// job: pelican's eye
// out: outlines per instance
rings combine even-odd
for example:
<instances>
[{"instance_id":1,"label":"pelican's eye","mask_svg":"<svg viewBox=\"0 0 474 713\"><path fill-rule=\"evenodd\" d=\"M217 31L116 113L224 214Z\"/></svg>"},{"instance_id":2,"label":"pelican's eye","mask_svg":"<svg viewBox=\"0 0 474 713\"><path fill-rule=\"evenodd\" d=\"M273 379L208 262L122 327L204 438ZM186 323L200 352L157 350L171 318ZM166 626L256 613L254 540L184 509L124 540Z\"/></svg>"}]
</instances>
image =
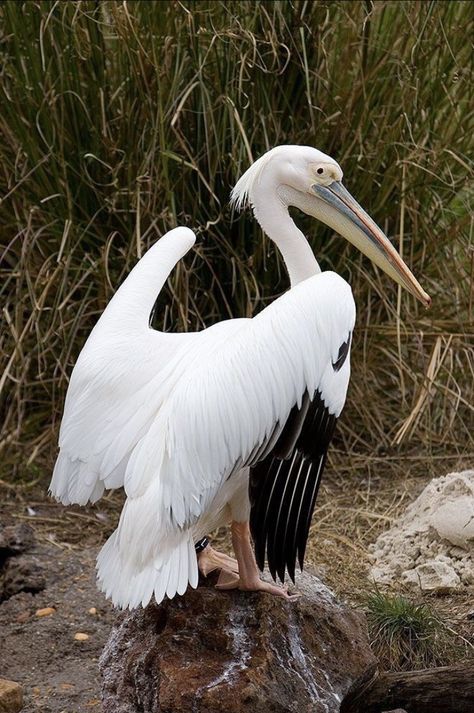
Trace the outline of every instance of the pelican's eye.
<instances>
[{"instance_id":1,"label":"pelican's eye","mask_svg":"<svg viewBox=\"0 0 474 713\"><path fill-rule=\"evenodd\" d=\"M324 169L321 167L320 166L317 170L317 173L321 175L322 174L324 173Z\"/></svg>"}]
</instances>

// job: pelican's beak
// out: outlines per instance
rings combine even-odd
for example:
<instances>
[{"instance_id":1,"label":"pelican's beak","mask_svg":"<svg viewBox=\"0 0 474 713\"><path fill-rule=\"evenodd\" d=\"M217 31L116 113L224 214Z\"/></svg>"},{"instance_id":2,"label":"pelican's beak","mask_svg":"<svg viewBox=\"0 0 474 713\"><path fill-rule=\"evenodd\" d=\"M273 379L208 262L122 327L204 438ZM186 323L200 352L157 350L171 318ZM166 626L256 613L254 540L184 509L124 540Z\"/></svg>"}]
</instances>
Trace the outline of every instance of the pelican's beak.
<instances>
[{"instance_id":1,"label":"pelican's beak","mask_svg":"<svg viewBox=\"0 0 474 713\"><path fill-rule=\"evenodd\" d=\"M417 280L383 232L350 194L340 181L335 181L327 186L316 184L312 186L313 193L327 205L321 206L322 220L353 244L395 281L416 297L428 308L431 303L431 299L421 286Z\"/></svg>"}]
</instances>

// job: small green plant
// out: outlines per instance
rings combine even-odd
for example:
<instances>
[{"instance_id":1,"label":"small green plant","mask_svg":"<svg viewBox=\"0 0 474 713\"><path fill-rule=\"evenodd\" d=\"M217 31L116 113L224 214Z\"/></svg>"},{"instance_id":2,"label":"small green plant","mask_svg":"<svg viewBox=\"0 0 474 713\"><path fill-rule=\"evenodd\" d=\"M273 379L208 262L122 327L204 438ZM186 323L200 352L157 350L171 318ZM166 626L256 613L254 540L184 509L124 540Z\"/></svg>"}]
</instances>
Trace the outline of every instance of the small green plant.
<instances>
[{"instance_id":1,"label":"small green plant","mask_svg":"<svg viewBox=\"0 0 474 713\"><path fill-rule=\"evenodd\" d=\"M405 670L420 669L447 663L453 644L450 632L435 612L426 603L416 603L401 595L383 593L377 590L369 595L367 602L367 616L372 648L379 660L382 668L389 670Z\"/></svg>"}]
</instances>

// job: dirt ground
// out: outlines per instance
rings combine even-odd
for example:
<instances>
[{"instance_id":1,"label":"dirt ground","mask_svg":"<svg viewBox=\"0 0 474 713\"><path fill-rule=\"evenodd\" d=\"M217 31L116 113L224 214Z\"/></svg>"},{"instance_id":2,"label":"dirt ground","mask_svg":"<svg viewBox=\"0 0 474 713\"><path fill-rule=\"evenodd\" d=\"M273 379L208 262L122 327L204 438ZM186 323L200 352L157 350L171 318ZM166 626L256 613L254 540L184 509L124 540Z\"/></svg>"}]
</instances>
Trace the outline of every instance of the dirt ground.
<instances>
[{"instance_id":1,"label":"dirt ground","mask_svg":"<svg viewBox=\"0 0 474 713\"><path fill-rule=\"evenodd\" d=\"M28 593L20 594L4 602L0 608L1 676L21 683L25 693L24 711L48 713L76 713L100 709L99 688L97 662L115 616L110 607L96 590L93 575L94 552L89 549L82 553L66 551L62 553L44 548L41 553L53 565L47 589L35 595ZM40 618L34 615L36 610L45 607L55 607L56 613ZM90 637L85 641L74 641L75 632L85 633ZM98 614L92 615L87 612L93 606Z\"/></svg>"},{"instance_id":2,"label":"dirt ground","mask_svg":"<svg viewBox=\"0 0 474 713\"><path fill-rule=\"evenodd\" d=\"M48 500L40 483L18 487L0 483L0 523L4 526L26 522L34 528L36 544L33 554L44 576L45 588L37 593L21 592L0 603L0 676L22 683L25 694L24 713L85 713L100 709L98 660L113 623L121 614L112 608L95 586L95 557L100 546L116 525L122 502L121 493L110 493L92 508L63 507ZM362 606L370 588L366 577L369 564L367 547L422 489L432 474L407 469L397 478L388 478L392 464L371 470L366 466L326 478L317 507L306 562L315 567L323 580L341 596L356 606ZM447 597L425 597L452 630L460 643L459 656L464 658L474 651L473 590L467 589L463 592ZM229 550L227 533L214 534L214 545ZM37 609L54 608L54 613L41 617L36 615ZM79 633L89 637L81 641L74 638ZM455 469L443 468L438 474Z\"/></svg>"},{"instance_id":3,"label":"dirt ground","mask_svg":"<svg viewBox=\"0 0 474 713\"><path fill-rule=\"evenodd\" d=\"M35 528L38 542L33 551L33 555L44 576L46 587L38 593L22 592L4 601L0 606L0 676L18 682L23 686L25 698L24 713L83 713L100 709L99 682L97 662L117 614L96 587L94 569L96 549L87 544L83 547L69 545L44 536L41 528ZM37 610L52 608L55 612L41 617L36 615ZM87 635L87 639L81 641L74 638L78 633ZM1 520L6 524L13 519L2 513Z\"/></svg>"}]
</instances>

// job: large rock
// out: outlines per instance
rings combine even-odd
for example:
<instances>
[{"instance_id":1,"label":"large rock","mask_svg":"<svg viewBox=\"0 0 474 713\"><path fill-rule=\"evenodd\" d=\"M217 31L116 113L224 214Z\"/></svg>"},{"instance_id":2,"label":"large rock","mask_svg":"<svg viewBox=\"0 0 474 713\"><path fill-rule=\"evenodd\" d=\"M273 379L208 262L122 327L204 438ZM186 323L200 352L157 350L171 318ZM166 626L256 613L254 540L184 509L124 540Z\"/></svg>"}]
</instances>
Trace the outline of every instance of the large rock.
<instances>
[{"instance_id":1,"label":"large rock","mask_svg":"<svg viewBox=\"0 0 474 713\"><path fill-rule=\"evenodd\" d=\"M265 713L338 713L341 702L349 687L371 676L376 666L369 644L363 615L344 606L314 575L302 574L296 584L302 596L296 603L262 594L217 591L210 582L173 600L121 615L111 634L100 661L104 713L235 713L261 711Z\"/></svg>"}]
</instances>

